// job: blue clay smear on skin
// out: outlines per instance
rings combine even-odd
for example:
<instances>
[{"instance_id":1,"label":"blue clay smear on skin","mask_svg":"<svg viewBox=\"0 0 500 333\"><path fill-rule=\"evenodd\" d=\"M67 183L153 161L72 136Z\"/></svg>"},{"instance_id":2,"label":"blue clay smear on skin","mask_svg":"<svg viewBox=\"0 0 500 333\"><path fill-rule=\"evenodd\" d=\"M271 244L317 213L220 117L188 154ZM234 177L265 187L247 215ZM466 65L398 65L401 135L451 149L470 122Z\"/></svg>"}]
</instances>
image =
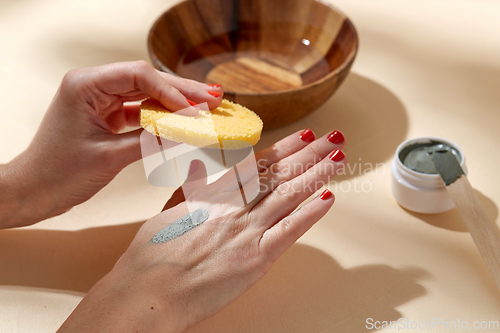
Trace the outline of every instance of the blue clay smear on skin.
<instances>
[{"instance_id":1,"label":"blue clay smear on skin","mask_svg":"<svg viewBox=\"0 0 500 333\"><path fill-rule=\"evenodd\" d=\"M180 236L187 232L206 221L209 216L208 211L204 209L198 209L189 213L177 220L172 223L158 232L151 240L152 243L159 244L171 240Z\"/></svg>"}]
</instances>

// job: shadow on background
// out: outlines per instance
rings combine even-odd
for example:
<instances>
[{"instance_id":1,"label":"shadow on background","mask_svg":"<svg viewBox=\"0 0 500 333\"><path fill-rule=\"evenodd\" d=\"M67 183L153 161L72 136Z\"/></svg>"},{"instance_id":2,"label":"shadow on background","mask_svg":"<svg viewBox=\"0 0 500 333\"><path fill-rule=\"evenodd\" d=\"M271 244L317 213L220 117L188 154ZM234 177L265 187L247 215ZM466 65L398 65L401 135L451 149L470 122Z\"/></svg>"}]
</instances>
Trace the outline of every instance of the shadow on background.
<instances>
[{"instance_id":1,"label":"shadow on background","mask_svg":"<svg viewBox=\"0 0 500 333\"><path fill-rule=\"evenodd\" d=\"M1 0L0 3L1 8L0 13L0 17L9 17L9 14L11 14L11 11L17 9L15 8L24 5L24 4L29 1L23 0Z\"/></svg>"},{"instance_id":2,"label":"shadow on background","mask_svg":"<svg viewBox=\"0 0 500 333\"><path fill-rule=\"evenodd\" d=\"M396 320L402 316L395 307L425 294L425 289L416 282L427 274L419 269L407 269L399 270L386 265L366 265L348 269L343 268L327 254L310 246L296 244L279 259L265 278L220 313L192 328L190 332L350 332L364 332L367 318L378 320ZM33 287L85 293L110 270L132 240L142 223L93 228L79 231L63 231L20 229L0 231L0 285Z\"/></svg>"},{"instance_id":3,"label":"shadow on background","mask_svg":"<svg viewBox=\"0 0 500 333\"><path fill-rule=\"evenodd\" d=\"M98 281L111 270L118 259L128 247L143 222L130 224L92 228L75 231L65 231L30 229L0 230L0 285L12 285L64 290L86 293Z\"/></svg>"},{"instance_id":4,"label":"shadow on background","mask_svg":"<svg viewBox=\"0 0 500 333\"><path fill-rule=\"evenodd\" d=\"M404 105L391 91L379 84L358 74L351 72L338 91L317 110L308 116L291 125L281 128L264 132L260 141L256 147L256 151L266 148L287 135L303 128L309 128L313 130L317 137L334 130L339 130L345 134L347 144L345 149L352 172L347 169L347 174L337 176L335 180L339 181L359 175L361 162L361 172L367 169L366 163L370 163L374 169L377 163L383 163L393 156L398 145L405 140L408 129L408 119ZM389 170L388 165L384 169Z\"/></svg>"},{"instance_id":5,"label":"shadow on background","mask_svg":"<svg viewBox=\"0 0 500 333\"><path fill-rule=\"evenodd\" d=\"M329 255L315 248L301 244L295 244L278 260L267 275L258 283L224 310L187 331L191 333L196 332L274 332L300 333L307 332L356 332L373 331L366 328L367 317L376 320L397 320L403 316L395 308L425 294L426 290L416 282L428 274L419 269L407 269L399 270L386 265L365 265L347 269L343 268Z\"/></svg>"},{"instance_id":6,"label":"shadow on background","mask_svg":"<svg viewBox=\"0 0 500 333\"><path fill-rule=\"evenodd\" d=\"M456 208L455 208L447 212L439 214L422 214L416 213L406 210L409 214L433 226L454 231L464 232L468 232L468 231L459 214ZM474 190L490 221L496 226L495 222L498 216L498 209L495 203L489 198L477 190Z\"/></svg>"}]
</instances>

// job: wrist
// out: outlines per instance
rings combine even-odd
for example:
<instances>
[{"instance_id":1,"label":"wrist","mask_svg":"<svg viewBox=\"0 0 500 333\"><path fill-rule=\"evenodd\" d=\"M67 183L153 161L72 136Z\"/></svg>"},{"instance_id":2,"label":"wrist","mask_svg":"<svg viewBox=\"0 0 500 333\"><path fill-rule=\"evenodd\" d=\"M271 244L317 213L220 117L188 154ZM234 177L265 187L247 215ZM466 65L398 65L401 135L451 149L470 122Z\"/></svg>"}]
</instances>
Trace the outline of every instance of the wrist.
<instances>
[{"instance_id":1,"label":"wrist","mask_svg":"<svg viewBox=\"0 0 500 333\"><path fill-rule=\"evenodd\" d=\"M129 332L174 333L181 333L176 317L159 300L153 291L142 288L143 284L138 285L137 281L113 270L96 284L84 298L75 310L60 328L57 333L69 332L74 333L92 332L97 333L101 332L112 333L116 332L125 333Z\"/></svg>"},{"instance_id":2,"label":"wrist","mask_svg":"<svg viewBox=\"0 0 500 333\"><path fill-rule=\"evenodd\" d=\"M27 225L26 221L27 217L26 214L28 210L26 206L26 202L22 199L22 185L19 179L18 170L15 170L14 161L9 162L11 163L0 165L0 211L2 212L0 216L0 228L7 228Z\"/></svg>"},{"instance_id":3,"label":"wrist","mask_svg":"<svg viewBox=\"0 0 500 333\"><path fill-rule=\"evenodd\" d=\"M30 225L50 217L63 213L63 211L57 208L53 203L52 189L49 187L43 187L36 183L42 178L37 174L36 169L30 166L25 157L25 153L22 153L9 163L0 165L0 213L0 228L10 228Z\"/></svg>"}]
</instances>

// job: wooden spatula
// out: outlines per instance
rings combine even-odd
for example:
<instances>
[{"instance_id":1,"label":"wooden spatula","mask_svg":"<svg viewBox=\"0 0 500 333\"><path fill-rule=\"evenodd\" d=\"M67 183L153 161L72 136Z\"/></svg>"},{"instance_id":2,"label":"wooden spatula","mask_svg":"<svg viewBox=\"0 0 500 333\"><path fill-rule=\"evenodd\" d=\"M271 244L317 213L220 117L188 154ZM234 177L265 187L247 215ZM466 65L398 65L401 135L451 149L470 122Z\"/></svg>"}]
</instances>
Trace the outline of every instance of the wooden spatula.
<instances>
[{"instance_id":1,"label":"wooden spatula","mask_svg":"<svg viewBox=\"0 0 500 333\"><path fill-rule=\"evenodd\" d=\"M445 185L447 190L456 206L458 211L471 235L482 257L490 271L499 289L500 289L500 235L497 229L488 219L484 210L481 206L479 200L475 194L473 189L460 166L456 157L449 150L441 150L433 153L432 160Z\"/></svg>"}]
</instances>

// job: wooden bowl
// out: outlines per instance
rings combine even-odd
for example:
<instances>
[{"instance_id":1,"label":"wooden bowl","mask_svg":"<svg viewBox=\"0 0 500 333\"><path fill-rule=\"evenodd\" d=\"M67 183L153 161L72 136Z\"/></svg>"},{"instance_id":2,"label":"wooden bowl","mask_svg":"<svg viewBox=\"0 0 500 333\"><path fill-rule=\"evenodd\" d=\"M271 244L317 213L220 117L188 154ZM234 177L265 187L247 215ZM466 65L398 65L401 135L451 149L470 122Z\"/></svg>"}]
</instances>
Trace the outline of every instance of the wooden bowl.
<instances>
[{"instance_id":1,"label":"wooden bowl","mask_svg":"<svg viewBox=\"0 0 500 333\"><path fill-rule=\"evenodd\" d=\"M336 91L348 73L356 55L358 44L357 34L353 25L346 16L333 7L316 0L188 0L175 5L160 16L151 28L148 40L149 53L155 67L160 70L210 84L221 83L225 93L225 98L243 105L259 114L263 121L265 129L280 127L298 120L316 109Z\"/></svg>"}]
</instances>

